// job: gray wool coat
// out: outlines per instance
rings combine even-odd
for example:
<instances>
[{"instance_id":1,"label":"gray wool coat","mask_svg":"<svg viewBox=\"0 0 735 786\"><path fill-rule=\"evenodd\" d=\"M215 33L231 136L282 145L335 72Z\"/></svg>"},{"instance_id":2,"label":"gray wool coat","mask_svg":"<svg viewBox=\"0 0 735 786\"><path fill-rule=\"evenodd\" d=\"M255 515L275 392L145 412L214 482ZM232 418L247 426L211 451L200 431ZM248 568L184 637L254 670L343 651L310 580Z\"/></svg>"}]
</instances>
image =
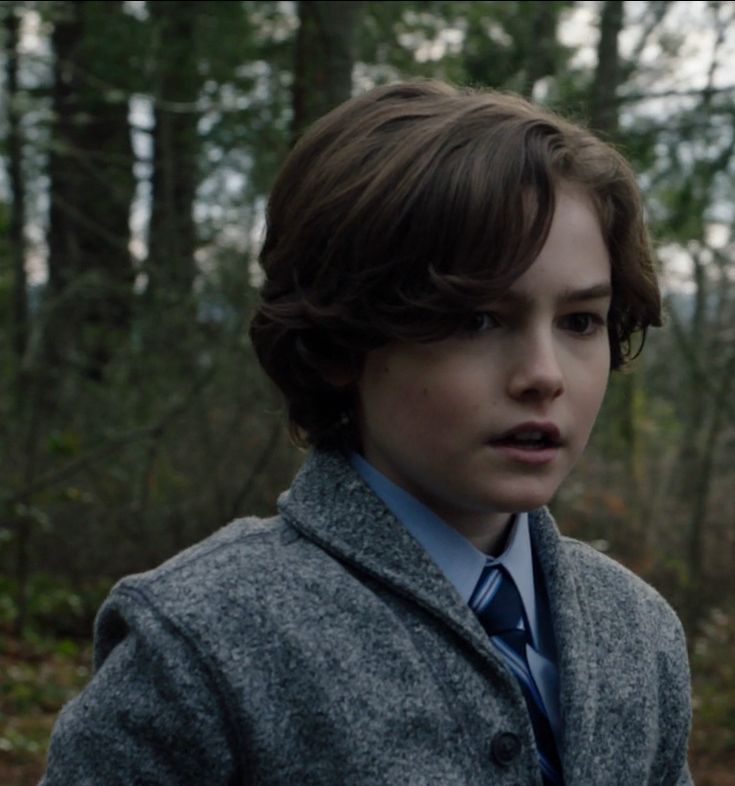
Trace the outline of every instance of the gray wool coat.
<instances>
[{"instance_id":1,"label":"gray wool coat","mask_svg":"<svg viewBox=\"0 0 735 786\"><path fill-rule=\"evenodd\" d=\"M232 786L242 784L265 786L541 786L531 728L522 694L473 615L431 559L340 455L316 452L309 456L290 490L279 501L280 515L268 520L240 519L153 571L124 579L115 587L98 614L95 636L95 675L86 689L62 711L53 734L43 786ZM567 786L678 786L691 783L685 758L690 719L688 664L681 625L661 596L627 570L583 544L560 536L548 512L541 509L530 514L531 535L547 584L557 644L563 736L561 752Z\"/></svg>"}]
</instances>

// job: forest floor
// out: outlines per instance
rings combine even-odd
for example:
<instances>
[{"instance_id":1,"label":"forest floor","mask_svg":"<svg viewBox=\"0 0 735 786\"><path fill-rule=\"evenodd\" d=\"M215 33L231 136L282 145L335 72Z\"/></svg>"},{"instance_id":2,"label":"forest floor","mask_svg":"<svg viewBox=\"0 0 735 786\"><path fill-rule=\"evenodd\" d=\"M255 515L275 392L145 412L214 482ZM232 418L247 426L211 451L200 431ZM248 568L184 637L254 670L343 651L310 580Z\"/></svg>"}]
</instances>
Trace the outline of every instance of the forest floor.
<instances>
[{"instance_id":1,"label":"forest floor","mask_svg":"<svg viewBox=\"0 0 735 786\"><path fill-rule=\"evenodd\" d=\"M49 735L60 707L81 689L90 677L91 649L89 643L63 639L28 637L21 640L0 631L0 785L5 786L36 786L43 770ZM694 672L694 727L691 740L690 762L695 783L699 786L735 786L735 664L731 655L735 650L735 620L724 615L715 616L709 628L694 643L692 657Z\"/></svg>"},{"instance_id":2,"label":"forest floor","mask_svg":"<svg viewBox=\"0 0 735 786\"><path fill-rule=\"evenodd\" d=\"M29 637L22 640L0 632L0 785L5 786L36 786L43 771L47 745L52 726L61 706L79 692L90 678L91 646L68 639L44 639Z\"/></svg>"}]
</instances>

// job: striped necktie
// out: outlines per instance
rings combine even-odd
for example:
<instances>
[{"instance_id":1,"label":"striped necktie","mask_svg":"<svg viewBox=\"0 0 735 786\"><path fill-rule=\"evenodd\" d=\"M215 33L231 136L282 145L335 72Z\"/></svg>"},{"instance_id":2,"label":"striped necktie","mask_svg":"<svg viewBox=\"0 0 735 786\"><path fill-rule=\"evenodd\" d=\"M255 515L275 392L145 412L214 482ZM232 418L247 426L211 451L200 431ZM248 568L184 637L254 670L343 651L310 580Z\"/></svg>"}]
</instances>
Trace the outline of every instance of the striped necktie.
<instances>
[{"instance_id":1,"label":"striped necktie","mask_svg":"<svg viewBox=\"0 0 735 786\"><path fill-rule=\"evenodd\" d=\"M477 615L491 641L503 657L520 684L528 709L535 737L544 786L563 786L562 769L548 716L541 696L529 668L526 656L526 644L531 642L526 629L522 600L511 576L502 565L495 563L486 565L468 605Z\"/></svg>"}]
</instances>

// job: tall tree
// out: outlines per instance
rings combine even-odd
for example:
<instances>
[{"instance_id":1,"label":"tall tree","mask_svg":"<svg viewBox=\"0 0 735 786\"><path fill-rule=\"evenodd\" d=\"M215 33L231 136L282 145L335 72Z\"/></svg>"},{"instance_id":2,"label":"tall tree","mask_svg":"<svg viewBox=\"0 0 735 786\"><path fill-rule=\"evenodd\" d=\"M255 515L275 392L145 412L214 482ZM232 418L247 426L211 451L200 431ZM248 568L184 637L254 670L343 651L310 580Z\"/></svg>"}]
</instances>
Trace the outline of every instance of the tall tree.
<instances>
[{"instance_id":1,"label":"tall tree","mask_svg":"<svg viewBox=\"0 0 735 786\"><path fill-rule=\"evenodd\" d=\"M310 123L351 96L354 55L354 35L362 4L353 0L302 0L298 5L299 25L295 45L293 84L293 117L292 128L294 141Z\"/></svg>"},{"instance_id":2,"label":"tall tree","mask_svg":"<svg viewBox=\"0 0 735 786\"><path fill-rule=\"evenodd\" d=\"M559 49L557 31L559 16L562 6L558 3L541 0L531 4L534 6L530 25L529 48L536 46L536 53L534 57L529 57L525 70L525 83L522 89L526 95L531 96L537 83L544 78L555 73L558 65L558 54Z\"/></svg>"},{"instance_id":3,"label":"tall tree","mask_svg":"<svg viewBox=\"0 0 735 786\"><path fill-rule=\"evenodd\" d=\"M523 0L519 2L480 2L452 3L458 13L462 6L467 28L466 40L462 53L465 75L469 82L507 89L532 96L536 86L542 79L557 75L563 68L569 53L559 40L557 30L562 14L571 4L565 0Z\"/></svg>"},{"instance_id":4,"label":"tall tree","mask_svg":"<svg viewBox=\"0 0 735 786\"><path fill-rule=\"evenodd\" d=\"M624 22L624 0L607 0L603 3L599 28L600 32L597 50L597 64L591 89L589 114L592 127L612 137L616 132L618 125L618 112L617 91L621 81L619 38Z\"/></svg>"},{"instance_id":5,"label":"tall tree","mask_svg":"<svg viewBox=\"0 0 735 786\"><path fill-rule=\"evenodd\" d=\"M154 110L152 199L147 266L149 299L155 303L181 303L189 300L195 275L194 257L196 242L193 208L199 178L198 159L200 144L197 131L200 114L197 104L204 76L197 44L200 25L210 3L191 0L160 0L149 4L154 41L153 66L153 90Z\"/></svg>"},{"instance_id":6,"label":"tall tree","mask_svg":"<svg viewBox=\"0 0 735 786\"><path fill-rule=\"evenodd\" d=\"M13 5L6 5L4 12L6 59L7 123L7 164L11 198L9 235L10 257L12 261L12 273L13 287L11 319L11 331L13 348L20 366L27 342L28 330L27 280L25 266L25 190L23 176L22 143L19 106L18 67L19 18Z\"/></svg>"},{"instance_id":7,"label":"tall tree","mask_svg":"<svg viewBox=\"0 0 735 786\"><path fill-rule=\"evenodd\" d=\"M133 162L128 116L128 94L124 88L123 47L127 39L123 33L130 20L123 14L121 2L73 0L52 5L54 65L52 145L48 165L50 178L49 291L53 313L51 325L52 355L56 361L77 364L91 377L100 378L112 354L117 334L127 330L130 321L133 274L128 246L130 206L134 191Z\"/></svg>"}]
</instances>

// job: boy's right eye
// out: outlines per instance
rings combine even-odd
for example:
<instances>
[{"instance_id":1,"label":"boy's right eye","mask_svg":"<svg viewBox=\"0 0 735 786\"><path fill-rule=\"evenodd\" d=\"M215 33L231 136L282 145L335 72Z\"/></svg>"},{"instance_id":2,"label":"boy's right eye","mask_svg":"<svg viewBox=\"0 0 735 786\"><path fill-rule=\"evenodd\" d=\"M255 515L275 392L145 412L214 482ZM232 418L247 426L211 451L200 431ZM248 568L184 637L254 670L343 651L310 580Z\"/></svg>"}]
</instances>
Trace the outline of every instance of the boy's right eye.
<instances>
[{"instance_id":1,"label":"boy's right eye","mask_svg":"<svg viewBox=\"0 0 735 786\"><path fill-rule=\"evenodd\" d=\"M491 329L499 326L499 321L495 315L490 312L484 311L478 311L469 316L462 328L463 332L470 334L479 334Z\"/></svg>"}]
</instances>

